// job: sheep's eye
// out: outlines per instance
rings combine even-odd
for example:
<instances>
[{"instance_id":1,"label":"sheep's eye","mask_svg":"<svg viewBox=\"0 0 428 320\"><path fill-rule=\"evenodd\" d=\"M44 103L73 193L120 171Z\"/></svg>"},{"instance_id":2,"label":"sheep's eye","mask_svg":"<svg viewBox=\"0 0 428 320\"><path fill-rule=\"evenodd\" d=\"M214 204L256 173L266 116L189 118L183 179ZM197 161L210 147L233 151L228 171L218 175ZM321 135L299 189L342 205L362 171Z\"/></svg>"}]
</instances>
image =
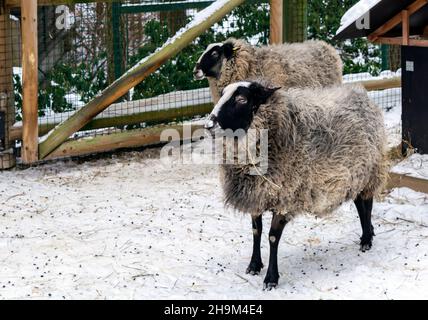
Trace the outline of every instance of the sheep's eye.
<instances>
[{"instance_id":1,"label":"sheep's eye","mask_svg":"<svg viewBox=\"0 0 428 320\"><path fill-rule=\"evenodd\" d=\"M248 100L247 99L245 96L239 95L235 98L235 102L239 104L246 104Z\"/></svg>"},{"instance_id":2,"label":"sheep's eye","mask_svg":"<svg viewBox=\"0 0 428 320\"><path fill-rule=\"evenodd\" d=\"M213 51L211 54L211 55L213 58L217 58L219 55L217 51Z\"/></svg>"}]
</instances>

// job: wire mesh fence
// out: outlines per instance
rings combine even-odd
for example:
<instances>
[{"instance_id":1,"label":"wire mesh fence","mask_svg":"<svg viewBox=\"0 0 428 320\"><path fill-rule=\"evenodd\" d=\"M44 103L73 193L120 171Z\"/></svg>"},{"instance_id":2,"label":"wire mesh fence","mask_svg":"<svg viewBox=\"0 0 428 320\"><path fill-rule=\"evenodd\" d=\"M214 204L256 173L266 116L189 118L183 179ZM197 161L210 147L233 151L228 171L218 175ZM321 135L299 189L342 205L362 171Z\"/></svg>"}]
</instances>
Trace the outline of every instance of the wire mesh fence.
<instances>
[{"instance_id":1,"label":"wire mesh fence","mask_svg":"<svg viewBox=\"0 0 428 320\"><path fill-rule=\"evenodd\" d=\"M10 129L15 121L15 114L14 103L15 99L19 99L19 97L15 97L13 82L13 77L16 72L20 72L13 66L19 66L20 62L20 47L19 36L20 32L18 20L10 16L8 12L0 12L0 169L10 168L14 163L13 145L10 141Z\"/></svg>"},{"instance_id":2,"label":"wire mesh fence","mask_svg":"<svg viewBox=\"0 0 428 320\"><path fill-rule=\"evenodd\" d=\"M188 0L161 1L128 0L119 2L102 2L55 6L39 6L39 116L40 134L44 134L61 122L68 118L139 61L153 52L190 21L198 11L211 4L214 1ZM185 120L208 111L212 105L207 81L194 81L192 71L197 60L208 44L223 41L229 37L242 38L254 45L264 45L269 43L270 4L266 1L247 1L216 24L175 57L164 64L155 72L99 115L88 125L72 137L92 136L148 127L155 124ZM339 25L340 17L356 0L344 0L336 2L297 0L284 0L284 40L291 42L302 41L306 39L320 39L328 41L338 49L344 62L344 74L352 74L345 77L345 81L358 81L370 79L374 76L389 77L399 74L399 49L375 46L363 39L341 42L331 41ZM13 51L13 76L15 116L9 116L9 120L15 118L15 129L20 127L22 102L22 86L19 51L19 32L11 39ZM370 93L374 101L384 108L393 108L401 103L401 92L399 88ZM19 31L20 11L16 10L10 14ZM16 129L16 141L20 138L18 129Z\"/></svg>"}]
</instances>

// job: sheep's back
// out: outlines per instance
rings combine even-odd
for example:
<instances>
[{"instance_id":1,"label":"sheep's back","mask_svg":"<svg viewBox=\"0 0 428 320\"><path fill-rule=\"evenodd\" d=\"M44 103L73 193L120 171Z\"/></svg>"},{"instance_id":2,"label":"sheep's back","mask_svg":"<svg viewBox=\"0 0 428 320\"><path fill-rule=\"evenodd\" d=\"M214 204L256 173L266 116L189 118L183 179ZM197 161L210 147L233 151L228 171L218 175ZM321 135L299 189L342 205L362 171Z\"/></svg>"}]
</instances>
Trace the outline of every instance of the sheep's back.
<instances>
[{"instance_id":1,"label":"sheep's back","mask_svg":"<svg viewBox=\"0 0 428 320\"><path fill-rule=\"evenodd\" d=\"M342 84L342 62L337 52L333 47L322 41L310 40L302 43L286 44L262 47L257 50L257 57L256 61L260 64L259 68L253 69L253 77L259 76L268 79L276 85L284 86L286 88L300 87L301 88L308 87L312 88L332 86Z\"/></svg>"},{"instance_id":2,"label":"sheep's back","mask_svg":"<svg viewBox=\"0 0 428 320\"><path fill-rule=\"evenodd\" d=\"M234 40L235 45L239 48L234 58L229 60L224 60L219 78L210 80L210 86L214 102L217 103L223 89L230 84L235 82L247 80L252 80L260 78L268 81L274 85L282 87L286 89L295 87L300 88L317 88L338 85L342 84L342 63L340 58L335 49L324 41L312 40L301 43L286 44L260 47L256 48L240 40Z\"/></svg>"}]
</instances>

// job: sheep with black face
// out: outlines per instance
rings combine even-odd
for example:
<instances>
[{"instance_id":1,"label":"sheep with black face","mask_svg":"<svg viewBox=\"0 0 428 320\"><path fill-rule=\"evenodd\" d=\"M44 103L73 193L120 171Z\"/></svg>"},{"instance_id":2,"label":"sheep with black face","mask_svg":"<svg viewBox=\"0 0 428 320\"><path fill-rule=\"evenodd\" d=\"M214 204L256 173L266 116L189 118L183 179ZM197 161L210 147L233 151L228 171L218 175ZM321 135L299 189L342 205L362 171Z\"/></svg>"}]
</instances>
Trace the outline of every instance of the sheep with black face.
<instances>
[{"instance_id":1,"label":"sheep with black face","mask_svg":"<svg viewBox=\"0 0 428 320\"><path fill-rule=\"evenodd\" d=\"M342 62L335 49L324 41L312 40L300 43L255 47L242 40L231 38L222 43L214 43L209 45L199 59L194 69L194 78L198 80L208 79L214 103L218 102L222 91L226 86L232 83L249 79L262 78L267 80L273 84L284 88L301 87L316 88L342 84Z\"/></svg>"},{"instance_id":2,"label":"sheep with black face","mask_svg":"<svg viewBox=\"0 0 428 320\"><path fill-rule=\"evenodd\" d=\"M253 254L247 272L253 274L258 274L263 266L260 250L260 242L262 230L262 214L267 211L272 211L273 217L269 235L270 251L269 265L263 285L269 289L277 285L279 277L277 262L277 248L284 228L288 221L299 213L306 212L319 216L330 213L346 201L353 200L356 206L362 227L360 250L365 251L371 248L374 231L371 221L373 198L380 193L387 178L388 164L386 153L386 139L382 111L369 100L367 93L363 87L350 85L323 89L296 89L282 90L257 82L239 82L226 87L220 100L213 110L205 125L206 129L213 131L232 129L255 130L268 129L268 167L265 175L250 175L250 169L255 165L250 161L245 164L221 165L222 185L226 204L240 211L251 214L254 236Z\"/></svg>"}]
</instances>

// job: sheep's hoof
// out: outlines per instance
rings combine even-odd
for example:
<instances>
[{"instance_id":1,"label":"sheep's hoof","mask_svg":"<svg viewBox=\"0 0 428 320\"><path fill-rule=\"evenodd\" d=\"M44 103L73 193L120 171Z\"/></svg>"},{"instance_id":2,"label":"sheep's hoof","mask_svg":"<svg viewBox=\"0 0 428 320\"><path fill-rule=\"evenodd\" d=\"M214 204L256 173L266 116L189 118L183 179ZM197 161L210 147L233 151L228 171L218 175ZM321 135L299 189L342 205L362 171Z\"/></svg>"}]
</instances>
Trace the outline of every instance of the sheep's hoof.
<instances>
[{"instance_id":1,"label":"sheep's hoof","mask_svg":"<svg viewBox=\"0 0 428 320\"><path fill-rule=\"evenodd\" d=\"M246 273L249 274L254 275L258 275L263 267L264 267L263 263L260 261L251 261L247 269L246 268Z\"/></svg>"},{"instance_id":2,"label":"sheep's hoof","mask_svg":"<svg viewBox=\"0 0 428 320\"><path fill-rule=\"evenodd\" d=\"M374 229L372 225L371 227L371 231L368 235L367 233L365 234L363 233L362 237L359 239L361 240L360 245L360 250L363 252L368 251L370 250L372 246L373 236L375 236Z\"/></svg>"},{"instance_id":3,"label":"sheep's hoof","mask_svg":"<svg viewBox=\"0 0 428 320\"><path fill-rule=\"evenodd\" d=\"M361 237L360 247L360 251L364 252L369 251L372 247L372 242L373 236L368 237L362 236L364 237Z\"/></svg>"},{"instance_id":4,"label":"sheep's hoof","mask_svg":"<svg viewBox=\"0 0 428 320\"><path fill-rule=\"evenodd\" d=\"M276 288L278 284L279 276L278 274L272 274L272 273L268 271L264 280L264 290L270 291L271 290L274 288Z\"/></svg>"},{"instance_id":5,"label":"sheep's hoof","mask_svg":"<svg viewBox=\"0 0 428 320\"><path fill-rule=\"evenodd\" d=\"M275 288L277 287L278 283L273 283L269 282L271 283L264 283L263 290L270 291Z\"/></svg>"}]
</instances>

